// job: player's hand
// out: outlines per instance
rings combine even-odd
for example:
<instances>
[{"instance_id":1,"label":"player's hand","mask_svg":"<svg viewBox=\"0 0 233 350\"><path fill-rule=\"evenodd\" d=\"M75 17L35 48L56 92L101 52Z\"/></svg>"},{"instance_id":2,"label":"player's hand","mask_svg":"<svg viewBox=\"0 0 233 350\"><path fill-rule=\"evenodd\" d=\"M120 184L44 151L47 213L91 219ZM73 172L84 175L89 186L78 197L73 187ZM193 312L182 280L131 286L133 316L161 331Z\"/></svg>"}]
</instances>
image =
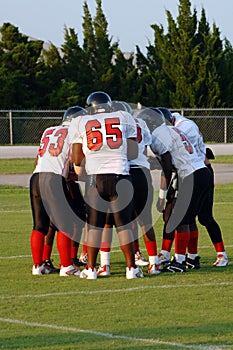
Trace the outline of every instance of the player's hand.
<instances>
[{"instance_id":1,"label":"player's hand","mask_svg":"<svg viewBox=\"0 0 233 350\"><path fill-rule=\"evenodd\" d=\"M158 211L158 212L162 213L164 209L165 199L159 198L158 199L156 205L156 207Z\"/></svg>"},{"instance_id":2,"label":"player's hand","mask_svg":"<svg viewBox=\"0 0 233 350\"><path fill-rule=\"evenodd\" d=\"M73 171L69 171L67 179L69 181L78 181L78 175Z\"/></svg>"}]
</instances>

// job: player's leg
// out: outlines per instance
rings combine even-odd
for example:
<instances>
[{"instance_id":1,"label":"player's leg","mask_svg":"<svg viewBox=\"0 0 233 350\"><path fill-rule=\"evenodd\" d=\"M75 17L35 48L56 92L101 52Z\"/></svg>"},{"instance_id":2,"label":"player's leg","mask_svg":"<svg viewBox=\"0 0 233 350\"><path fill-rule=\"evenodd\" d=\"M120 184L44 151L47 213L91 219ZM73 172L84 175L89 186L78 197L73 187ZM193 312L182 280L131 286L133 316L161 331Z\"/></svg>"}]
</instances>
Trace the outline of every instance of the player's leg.
<instances>
[{"instance_id":1,"label":"player's leg","mask_svg":"<svg viewBox=\"0 0 233 350\"><path fill-rule=\"evenodd\" d=\"M132 221L132 229L134 240L134 244L135 260L135 264L140 267L147 266L149 265L149 261L145 259L142 253L140 247L139 238L139 230L137 221L136 219Z\"/></svg>"},{"instance_id":2,"label":"player's leg","mask_svg":"<svg viewBox=\"0 0 233 350\"><path fill-rule=\"evenodd\" d=\"M67 185L65 178L59 175L52 173L43 173L42 176L40 174L40 187L43 191L43 201L47 204L46 209L52 222L56 226L58 230L57 235L57 247L60 259L60 276L65 276L65 277L70 275L79 276L80 272L74 268L71 258L71 238L73 234L75 227L78 226L80 220L75 215L72 209L72 200L70 194L68 190Z\"/></svg>"},{"instance_id":3,"label":"player's leg","mask_svg":"<svg viewBox=\"0 0 233 350\"><path fill-rule=\"evenodd\" d=\"M102 234L100 249L99 253L100 255L100 265L97 272L98 276L106 276L110 275L110 254L112 239L113 230L114 220L112 213L107 213L105 226L104 227Z\"/></svg>"},{"instance_id":4,"label":"player's leg","mask_svg":"<svg viewBox=\"0 0 233 350\"><path fill-rule=\"evenodd\" d=\"M87 257L87 222L84 227L83 233L84 237L83 235L82 249L79 259L79 260L84 266L87 265L88 258Z\"/></svg>"},{"instance_id":5,"label":"player's leg","mask_svg":"<svg viewBox=\"0 0 233 350\"><path fill-rule=\"evenodd\" d=\"M148 255L149 259L149 263L148 274L160 274L157 252L157 245L155 233L152 222L152 214L153 192L152 180L151 175L149 170L145 168L132 168L131 173L133 181L134 191L133 204L134 202L134 208L137 218L142 230L145 245Z\"/></svg>"},{"instance_id":6,"label":"player's leg","mask_svg":"<svg viewBox=\"0 0 233 350\"><path fill-rule=\"evenodd\" d=\"M39 173L36 173L31 176L30 183L30 198L31 206L33 221L33 228L31 234L30 240L31 250L33 261L32 275L42 275L45 271L43 263L43 258L44 240L46 235L48 231L49 223L49 218L45 209L41 198L39 182Z\"/></svg>"},{"instance_id":7,"label":"player's leg","mask_svg":"<svg viewBox=\"0 0 233 350\"><path fill-rule=\"evenodd\" d=\"M78 216L80 225L76 225L73 233L71 245L71 257L73 264L77 266L77 267L86 265L78 259L78 251L82 233L86 222L86 212L85 203L81 190L79 183L76 182L72 180L68 180L70 181L67 181L67 185L72 202L71 201L71 206L75 214Z\"/></svg>"},{"instance_id":8,"label":"player's leg","mask_svg":"<svg viewBox=\"0 0 233 350\"><path fill-rule=\"evenodd\" d=\"M59 273L60 269L55 267L51 258L52 251L55 235L57 230L55 226L50 221L48 232L46 236L45 237L43 253L43 262L45 269L45 273L49 274L52 273Z\"/></svg>"},{"instance_id":9,"label":"player's leg","mask_svg":"<svg viewBox=\"0 0 233 350\"><path fill-rule=\"evenodd\" d=\"M213 266L220 267L228 265L228 259L223 240L221 229L216 221L213 216L214 189L214 173L210 163L207 166L210 173L210 180L211 185L209 189L208 195L206 196L205 201L201 208L200 213L198 216L199 221L202 225L206 227L207 231L214 246L217 255L217 259L213 264Z\"/></svg>"},{"instance_id":10,"label":"player's leg","mask_svg":"<svg viewBox=\"0 0 233 350\"><path fill-rule=\"evenodd\" d=\"M81 272L80 277L88 279L96 279L97 275L96 264L101 242L103 229L106 221L106 217L108 209L108 203L101 198L105 190L105 179L106 175L97 175L91 178L88 185L86 185L85 195L87 206L87 254L88 260L86 268Z\"/></svg>"},{"instance_id":11,"label":"player's leg","mask_svg":"<svg viewBox=\"0 0 233 350\"><path fill-rule=\"evenodd\" d=\"M214 187L214 183L213 179L214 177L212 168L209 165L209 178L208 180L210 184L208 191L205 195L201 204L200 211L199 209L198 219L201 225L205 226L216 251L217 257L216 261L212 265L218 267L223 267L228 265L228 259L227 254L225 250L221 229L219 225L216 221L213 216L213 207Z\"/></svg>"},{"instance_id":12,"label":"player's leg","mask_svg":"<svg viewBox=\"0 0 233 350\"><path fill-rule=\"evenodd\" d=\"M194 223L190 224L190 237L188 245L188 251L186 259L186 265L188 269L199 269L200 267L200 257L198 254L198 238L199 232L195 221Z\"/></svg>"},{"instance_id":13,"label":"player's leg","mask_svg":"<svg viewBox=\"0 0 233 350\"><path fill-rule=\"evenodd\" d=\"M126 265L126 278L129 279L135 278L139 278L143 277L142 271L137 267L135 263L134 244L134 237L132 231L132 220L134 207L133 206L133 199L126 205L124 203L124 198L120 198L120 196L114 195L111 198L111 208L113 213L116 229L118 233L118 237L121 249L123 253L125 259ZM117 176L117 180L116 182L120 189L120 193L124 194L125 198L132 198L132 191L131 187L132 179L130 176L125 175Z\"/></svg>"},{"instance_id":14,"label":"player's leg","mask_svg":"<svg viewBox=\"0 0 233 350\"><path fill-rule=\"evenodd\" d=\"M197 201L200 195L198 188L195 187L195 182L194 177L196 177L192 174L179 182L178 192L175 204L171 214L166 224L165 229L168 234L175 231L174 239L175 247L175 255L173 259L160 271L165 272L173 272L173 273L186 271L186 253L190 237L190 228L189 224L194 222L195 218L197 205Z\"/></svg>"}]
</instances>

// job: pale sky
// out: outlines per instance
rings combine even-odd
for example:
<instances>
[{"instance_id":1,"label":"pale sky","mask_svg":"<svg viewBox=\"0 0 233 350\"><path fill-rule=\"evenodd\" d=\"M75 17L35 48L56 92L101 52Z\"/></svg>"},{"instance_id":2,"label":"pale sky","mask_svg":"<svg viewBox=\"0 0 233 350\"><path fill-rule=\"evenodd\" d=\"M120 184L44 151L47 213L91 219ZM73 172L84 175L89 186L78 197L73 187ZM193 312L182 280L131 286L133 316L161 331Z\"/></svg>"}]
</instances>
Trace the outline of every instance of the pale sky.
<instances>
[{"instance_id":1,"label":"pale sky","mask_svg":"<svg viewBox=\"0 0 233 350\"><path fill-rule=\"evenodd\" d=\"M78 36L80 45L82 46L82 40L83 6L84 0L42 0L38 1L32 0L0 0L0 27L5 22L9 22L19 28L19 31L31 37L40 39L46 42L50 42L59 47L64 43L64 28L65 24L69 28L74 28ZM153 43L153 31L150 26L152 24L162 24L166 33L167 27L167 19L165 10L169 10L172 14L173 18L177 18L179 0L102 0L102 4L103 10L108 22L108 30L109 36L113 38L112 43L119 40L119 46L122 51L134 51L137 44L144 53L149 41ZM204 7L208 23L212 26L214 21L219 28L222 40L225 36L233 46L233 0L191 0L192 8L196 7L199 20L201 13L201 8ZM96 12L96 4L95 0L86 0L93 18Z\"/></svg>"}]
</instances>

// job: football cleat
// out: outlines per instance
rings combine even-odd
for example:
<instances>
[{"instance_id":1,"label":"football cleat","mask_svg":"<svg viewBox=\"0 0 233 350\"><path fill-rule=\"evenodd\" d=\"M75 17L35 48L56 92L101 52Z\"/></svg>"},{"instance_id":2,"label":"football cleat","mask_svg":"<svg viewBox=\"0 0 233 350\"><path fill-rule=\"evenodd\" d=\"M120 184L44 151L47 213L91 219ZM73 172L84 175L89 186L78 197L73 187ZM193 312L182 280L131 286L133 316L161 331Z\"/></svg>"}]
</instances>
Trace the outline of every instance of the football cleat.
<instances>
[{"instance_id":1,"label":"football cleat","mask_svg":"<svg viewBox=\"0 0 233 350\"><path fill-rule=\"evenodd\" d=\"M173 259L166 265L161 270L161 272L166 272L177 273L181 273L186 272L186 263L185 259L182 263L178 263L175 258L174 256Z\"/></svg>"},{"instance_id":2,"label":"football cleat","mask_svg":"<svg viewBox=\"0 0 233 350\"><path fill-rule=\"evenodd\" d=\"M142 270L138 267L135 268L131 267L127 267L126 270L126 277L127 279L142 278L144 277L143 274Z\"/></svg>"},{"instance_id":3,"label":"football cleat","mask_svg":"<svg viewBox=\"0 0 233 350\"><path fill-rule=\"evenodd\" d=\"M82 253L80 256L79 260L82 264L83 262L83 265L87 265L88 260L87 255L87 253L82 254L84 253Z\"/></svg>"},{"instance_id":4,"label":"football cleat","mask_svg":"<svg viewBox=\"0 0 233 350\"><path fill-rule=\"evenodd\" d=\"M150 265L149 264L149 261L148 261L143 257L141 252L140 251L136 251L138 252L135 252L135 263L136 265L141 267L146 266Z\"/></svg>"},{"instance_id":5,"label":"football cleat","mask_svg":"<svg viewBox=\"0 0 233 350\"><path fill-rule=\"evenodd\" d=\"M148 274L152 275L156 275L161 273L159 266L159 265L154 264L150 264L148 270Z\"/></svg>"},{"instance_id":6,"label":"football cleat","mask_svg":"<svg viewBox=\"0 0 233 350\"><path fill-rule=\"evenodd\" d=\"M158 263L159 265L163 265L169 263L170 261L170 259L165 257L165 255L161 253L158 255Z\"/></svg>"},{"instance_id":7,"label":"football cleat","mask_svg":"<svg viewBox=\"0 0 233 350\"><path fill-rule=\"evenodd\" d=\"M80 275L80 271L76 269L75 268L73 265L70 265L66 267L61 266L60 271L60 275L61 277L65 277L73 275L74 276L78 276Z\"/></svg>"},{"instance_id":8,"label":"football cleat","mask_svg":"<svg viewBox=\"0 0 233 350\"><path fill-rule=\"evenodd\" d=\"M110 275L110 266L108 265L102 265L104 266L99 266L97 273L98 276L106 276Z\"/></svg>"},{"instance_id":9,"label":"football cleat","mask_svg":"<svg viewBox=\"0 0 233 350\"><path fill-rule=\"evenodd\" d=\"M186 268L191 269L200 269L201 265L200 267L200 256L196 256L195 259L188 258L188 256L186 256Z\"/></svg>"},{"instance_id":10,"label":"football cleat","mask_svg":"<svg viewBox=\"0 0 233 350\"><path fill-rule=\"evenodd\" d=\"M97 273L96 268L90 268L86 267L85 269L81 271L80 276L80 278L89 279L97 279Z\"/></svg>"},{"instance_id":11,"label":"football cleat","mask_svg":"<svg viewBox=\"0 0 233 350\"><path fill-rule=\"evenodd\" d=\"M77 266L78 267L87 265L85 264L87 263L85 263L81 261L79 260L81 259L76 258L72 258L73 265Z\"/></svg>"},{"instance_id":12,"label":"football cleat","mask_svg":"<svg viewBox=\"0 0 233 350\"><path fill-rule=\"evenodd\" d=\"M44 273L46 274L59 273L60 269L59 268L55 268L52 262L52 260L48 259L49 260L44 260L43 263L44 268L45 272Z\"/></svg>"},{"instance_id":13,"label":"football cleat","mask_svg":"<svg viewBox=\"0 0 233 350\"><path fill-rule=\"evenodd\" d=\"M217 267L224 267L228 265L229 263L228 258L221 254L219 254L218 256L217 254L217 259L213 264L212 266Z\"/></svg>"},{"instance_id":14,"label":"football cleat","mask_svg":"<svg viewBox=\"0 0 233 350\"><path fill-rule=\"evenodd\" d=\"M32 275L41 275L45 273L45 269L43 264L41 265L33 265L32 270Z\"/></svg>"}]
</instances>

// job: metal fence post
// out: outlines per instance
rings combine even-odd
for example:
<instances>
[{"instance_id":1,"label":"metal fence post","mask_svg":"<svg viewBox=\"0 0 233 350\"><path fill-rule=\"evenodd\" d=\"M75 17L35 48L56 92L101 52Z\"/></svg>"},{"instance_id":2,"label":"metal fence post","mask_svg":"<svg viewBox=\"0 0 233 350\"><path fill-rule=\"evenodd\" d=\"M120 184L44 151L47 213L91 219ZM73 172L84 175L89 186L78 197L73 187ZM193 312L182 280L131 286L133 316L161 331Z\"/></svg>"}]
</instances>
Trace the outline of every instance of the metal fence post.
<instances>
[{"instance_id":1,"label":"metal fence post","mask_svg":"<svg viewBox=\"0 0 233 350\"><path fill-rule=\"evenodd\" d=\"M10 144L13 145L13 131L12 116L12 112L10 109L9 114L9 125L10 139Z\"/></svg>"},{"instance_id":2,"label":"metal fence post","mask_svg":"<svg viewBox=\"0 0 233 350\"><path fill-rule=\"evenodd\" d=\"M224 120L224 143L227 143L227 117L225 117Z\"/></svg>"}]
</instances>

